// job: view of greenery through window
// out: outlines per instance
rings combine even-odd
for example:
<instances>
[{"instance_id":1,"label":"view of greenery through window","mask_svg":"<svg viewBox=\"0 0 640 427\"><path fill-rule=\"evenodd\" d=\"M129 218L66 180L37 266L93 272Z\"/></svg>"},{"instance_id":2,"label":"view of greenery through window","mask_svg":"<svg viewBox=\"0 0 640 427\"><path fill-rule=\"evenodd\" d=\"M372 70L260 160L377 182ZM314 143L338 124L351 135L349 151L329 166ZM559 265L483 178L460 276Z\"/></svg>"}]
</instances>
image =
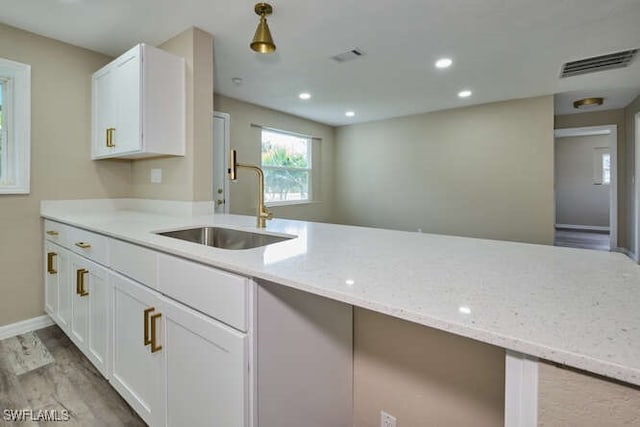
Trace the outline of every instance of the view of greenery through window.
<instances>
[{"instance_id":1,"label":"view of greenery through window","mask_svg":"<svg viewBox=\"0 0 640 427\"><path fill-rule=\"evenodd\" d=\"M262 166L265 176L265 202L271 202L302 201L310 199L311 149L311 139L299 136L263 129L262 134Z\"/></svg>"}]
</instances>

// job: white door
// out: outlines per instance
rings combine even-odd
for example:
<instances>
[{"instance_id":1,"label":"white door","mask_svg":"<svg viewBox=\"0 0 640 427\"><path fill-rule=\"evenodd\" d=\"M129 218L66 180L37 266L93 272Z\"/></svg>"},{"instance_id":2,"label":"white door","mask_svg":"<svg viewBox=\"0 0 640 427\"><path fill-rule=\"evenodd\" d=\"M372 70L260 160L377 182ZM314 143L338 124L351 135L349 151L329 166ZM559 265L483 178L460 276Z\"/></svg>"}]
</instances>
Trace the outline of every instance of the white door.
<instances>
[{"instance_id":1,"label":"white door","mask_svg":"<svg viewBox=\"0 0 640 427\"><path fill-rule=\"evenodd\" d=\"M161 405L164 383L161 377L163 351L151 352L151 317L159 312L159 301L157 293L121 275L112 273L110 279L113 286L113 314L113 356L110 380L111 384L149 425L159 426L164 424L164 410ZM155 318L157 329L160 319ZM183 399L189 399L190 395L184 395Z\"/></svg>"},{"instance_id":2,"label":"white door","mask_svg":"<svg viewBox=\"0 0 640 427\"><path fill-rule=\"evenodd\" d=\"M45 310L53 319L57 321L58 313L58 297L60 277L61 272L60 269L60 260L59 255L60 251L58 246L47 241L45 241L44 255L45 265Z\"/></svg>"},{"instance_id":3,"label":"white door","mask_svg":"<svg viewBox=\"0 0 640 427\"><path fill-rule=\"evenodd\" d=\"M213 183L215 206L215 213L229 213L229 200L228 177L227 171L228 167L229 139L229 130L230 118L229 114L224 113L214 112L213 129Z\"/></svg>"},{"instance_id":4,"label":"white door","mask_svg":"<svg viewBox=\"0 0 640 427\"><path fill-rule=\"evenodd\" d=\"M166 427L190 426L205 426L244 427L249 426L248 405L248 365L247 336L219 322L189 308L163 297L162 308L164 339L163 343L165 355L164 374L167 386L163 407L166 407Z\"/></svg>"},{"instance_id":5,"label":"white door","mask_svg":"<svg viewBox=\"0 0 640 427\"><path fill-rule=\"evenodd\" d=\"M116 109L116 123L113 138L115 153L123 153L141 150L142 137L141 132L141 54L140 48L130 50L130 55L120 58L114 66L114 76L112 90L115 95Z\"/></svg>"},{"instance_id":6,"label":"white door","mask_svg":"<svg viewBox=\"0 0 640 427\"><path fill-rule=\"evenodd\" d=\"M92 138L93 142L93 156L103 156L113 152L113 148L109 146L108 135L109 129L115 127L115 97L113 91L113 81L114 75L112 67L107 67L92 77L92 106L93 134Z\"/></svg>"}]
</instances>

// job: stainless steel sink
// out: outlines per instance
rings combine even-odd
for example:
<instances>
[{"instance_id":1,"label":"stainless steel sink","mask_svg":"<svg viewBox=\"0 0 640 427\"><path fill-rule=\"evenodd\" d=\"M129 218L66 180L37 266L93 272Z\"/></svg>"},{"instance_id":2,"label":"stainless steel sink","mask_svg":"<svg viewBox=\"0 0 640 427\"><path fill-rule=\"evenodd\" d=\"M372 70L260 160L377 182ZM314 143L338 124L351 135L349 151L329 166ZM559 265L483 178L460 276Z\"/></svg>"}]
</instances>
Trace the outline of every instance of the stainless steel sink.
<instances>
[{"instance_id":1,"label":"stainless steel sink","mask_svg":"<svg viewBox=\"0 0 640 427\"><path fill-rule=\"evenodd\" d=\"M248 232L220 227L199 227L196 228L155 233L156 234L223 249L237 250L254 248L292 239L293 237L278 236Z\"/></svg>"}]
</instances>

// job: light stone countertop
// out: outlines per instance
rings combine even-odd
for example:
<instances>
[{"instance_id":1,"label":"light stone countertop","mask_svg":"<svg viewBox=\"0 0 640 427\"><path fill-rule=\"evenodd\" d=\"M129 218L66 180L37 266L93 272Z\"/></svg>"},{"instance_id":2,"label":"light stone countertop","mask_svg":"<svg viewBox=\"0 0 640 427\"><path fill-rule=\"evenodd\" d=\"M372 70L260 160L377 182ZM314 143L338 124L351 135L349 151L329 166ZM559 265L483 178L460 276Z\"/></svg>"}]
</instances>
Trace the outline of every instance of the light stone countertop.
<instances>
[{"instance_id":1,"label":"light stone countertop","mask_svg":"<svg viewBox=\"0 0 640 427\"><path fill-rule=\"evenodd\" d=\"M529 244L278 219L269 222L266 230L255 230L255 217L231 215L182 213L164 215L148 212L104 209L96 212L79 203L43 202L42 216L51 219L242 274L263 279L501 347L635 384L640 386L640 267L622 254ZM203 225L214 225L269 233L295 235L295 239L259 248L244 250L223 250L156 235L152 232Z\"/></svg>"}]
</instances>

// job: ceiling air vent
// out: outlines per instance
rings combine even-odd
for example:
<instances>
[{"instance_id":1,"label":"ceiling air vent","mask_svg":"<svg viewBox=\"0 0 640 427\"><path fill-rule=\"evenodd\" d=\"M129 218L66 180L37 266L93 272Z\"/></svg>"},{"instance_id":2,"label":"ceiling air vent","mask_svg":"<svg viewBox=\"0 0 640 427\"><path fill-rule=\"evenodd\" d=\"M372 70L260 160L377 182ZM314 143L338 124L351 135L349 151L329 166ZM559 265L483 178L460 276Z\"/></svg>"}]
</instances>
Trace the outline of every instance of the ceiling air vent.
<instances>
[{"instance_id":1,"label":"ceiling air vent","mask_svg":"<svg viewBox=\"0 0 640 427\"><path fill-rule=\"evenodd\" d=\"M633 49L604 55L603 55L565 63L562 68L561 77L563 78L578 75L602 71L627 67L634 59L639 49Z\"/></svg>"},{"instance_id":2,"label":"ceiling air vent","mask_svg":"<svg viewBox=\"0 0 640 427\"><path fill-rule=\"evenodd\" d=\"M364 52L358 48L354 48L354 49L347 51L331 57L335 62L341 63L356 59L364 55Z\"/></svg>"}]
</instances>

